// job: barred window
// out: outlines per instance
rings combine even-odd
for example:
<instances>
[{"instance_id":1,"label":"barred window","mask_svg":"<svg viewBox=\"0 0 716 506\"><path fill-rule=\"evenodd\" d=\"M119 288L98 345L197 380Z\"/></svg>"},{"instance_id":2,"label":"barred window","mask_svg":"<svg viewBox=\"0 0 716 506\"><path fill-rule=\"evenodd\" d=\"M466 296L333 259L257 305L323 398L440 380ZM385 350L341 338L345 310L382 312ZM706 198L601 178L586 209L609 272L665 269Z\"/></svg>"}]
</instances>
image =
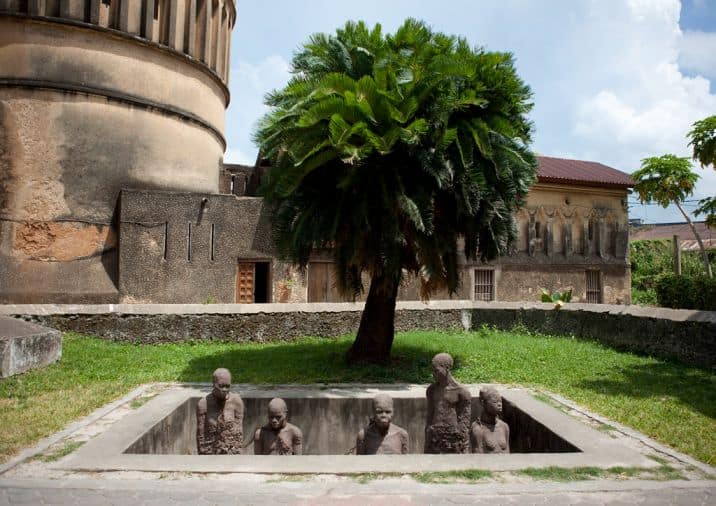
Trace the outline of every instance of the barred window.
<instances>
[{"instance_id":1,"label":"barred window","mask_svg":"<svg viewBox=\"0 0 716 506\"><path fill-rule=\"evenodd\" d=\"M474 269L474 300L481 301L495 301L494 270L490 269Z\"/></svg>"},{"instance_id":2,"label":"barred window","mask_svg":"<svg viewBox=\"0 0 716 506\"><path fill-rule=\"evenodd\" d=\"M602 292L600 271L596 270L586 270L586 302L591 303L602 303Z\"/></svg>"}]
</instances>

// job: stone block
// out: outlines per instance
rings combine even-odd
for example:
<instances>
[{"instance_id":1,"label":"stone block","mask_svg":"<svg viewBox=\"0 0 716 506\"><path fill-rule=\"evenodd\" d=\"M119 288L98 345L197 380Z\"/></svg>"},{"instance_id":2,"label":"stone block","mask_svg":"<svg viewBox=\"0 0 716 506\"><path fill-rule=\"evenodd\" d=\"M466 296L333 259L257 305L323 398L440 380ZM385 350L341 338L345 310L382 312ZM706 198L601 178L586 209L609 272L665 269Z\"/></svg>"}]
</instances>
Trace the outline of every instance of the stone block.
<instances>
[{"instance_id":1,"label":"stone block","mask_svg":"<svg viewBox=\"0 0 716 506\"><path fill-rule=\"evenodd\" d=\"M62 342L61 333L52 329L20 320L11 318L0 317L0 378L8 377L31 369L48 365L58 360L61 356Z\"/></svg>"}]
</instances>

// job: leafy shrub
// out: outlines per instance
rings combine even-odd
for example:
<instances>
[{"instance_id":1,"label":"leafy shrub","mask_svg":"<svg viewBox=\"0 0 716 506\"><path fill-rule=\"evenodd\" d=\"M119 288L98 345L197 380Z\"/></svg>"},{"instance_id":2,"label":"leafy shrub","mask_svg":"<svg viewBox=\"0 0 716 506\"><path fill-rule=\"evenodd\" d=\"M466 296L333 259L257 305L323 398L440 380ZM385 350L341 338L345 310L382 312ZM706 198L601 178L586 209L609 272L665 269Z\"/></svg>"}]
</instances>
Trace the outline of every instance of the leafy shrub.
<instances>
[{"instance_id":1,"label":"leafy shrub","mask_svg":"<svg viewBox=\"0 0 716 506\"><path fill-rule=\"evenodd\" d=\"M716 278L709 278L705 276L679 276L672 274L665 274L658 278L655 287L658 302L660 306L674 308L706 310L716 311Z\"/></svg>"},{"instance_id":2,"label":"leafy shrub","mask_svg":"<svg viewBox=\"0 0 716 506\"><path fill-rule=\"evenodd\" d=\"M659 277L667 273L673 273L673 251L672 240L664 239L635 241L630 242L630 257L632 276L632 302L636 304L657 305L655 286ZM682 252L682 274L688 277L697 277L706 274L699 252L695 251L688 252Z\"/></svg>"},{"instance_id":3,"label":"leafy shrub","mask_svg":"<svg viewBox=\"0 0 716 506\"><path fill-rule=\"evenodd\" d=\"M572 288L562 293L556 291L550 295L549 291L543 288L542 291L541 300L542 302L551 303L555 303L555 309L559 309L566 303L571 302L572 296Z\"/></svg>"}]
</instances>

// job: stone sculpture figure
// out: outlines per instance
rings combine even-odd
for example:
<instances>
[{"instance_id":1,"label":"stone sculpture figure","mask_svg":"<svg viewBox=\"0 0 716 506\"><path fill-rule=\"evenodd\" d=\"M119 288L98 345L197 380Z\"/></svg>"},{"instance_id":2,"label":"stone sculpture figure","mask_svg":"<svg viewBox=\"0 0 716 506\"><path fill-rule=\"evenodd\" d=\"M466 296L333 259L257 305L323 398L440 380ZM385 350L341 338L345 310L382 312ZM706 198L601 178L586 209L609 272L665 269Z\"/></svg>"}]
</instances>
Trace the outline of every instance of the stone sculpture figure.
<instances>
[{"instance_id":1,"label":"stone sculpture figure","mask_svg":"<svg viewBox=\"0 0 716 506\"><path fill-rule=\"evenodd\" d=\"M440 353L432 359L432 371L435 382L428 386L426 393L427 399L427 416L425 432L425 453L469 453L469 437L471 410L471 397L469 391L457 382L452 376L453 358L448 353Z\"/></svg>"},{"instance_id":2,"label":"stone sculpture figure","mask_svg":"<svg viewBox=\"0 0 716 506\"><path fill-rule=\"evenodd\" d=\"M480 390L479 398L482 406L482 412L480 418L473 423L471 429L471 444L473 453L510 453L509 441L510 437L509 426L502 420L498 417L502 411L502 403L500 393L493 387L485 387Z\"/></svg>"},{"instance_id":3,"label":"stone sculpture figure","mask_svg":"<svg viewBox=\"0 0 716 506\"><path fill-rule=\"evenodd\" d=\"M257 430L254 435L254 453L257 455L302 455L302 431L296 426L287 422L288 410L285 400L278 398L273 398L268 405L268 422Z\"/></svg>"},{"instance_id":4,"label":"stone sculpture figure","mask_svg":"<svg viewBox=\"0 0 716 506\"><path fill-rule=\"evenodd\" d=\"M226 454L241 454L243 446L243 427L244 405L239 394L231 392L231 374L225 367L214 370L213 377L213 388L211 393L199 400L197 407L197 447L199 455Z\"/></svg>"},{"instance_id":5,"label":"stone sculpture figure","mask_svg":"<svg viewBox=\"0 0 716 506\"><path fill-rule=\"evenodd\" d=\"M393 400L388 394L378 394L373 400L373 415L367 427L359 431L356 442L356 455L390 454L407 454L409 446L408 434L406 430L392 423L393 409Z\"/></svg>"}]
</instances>

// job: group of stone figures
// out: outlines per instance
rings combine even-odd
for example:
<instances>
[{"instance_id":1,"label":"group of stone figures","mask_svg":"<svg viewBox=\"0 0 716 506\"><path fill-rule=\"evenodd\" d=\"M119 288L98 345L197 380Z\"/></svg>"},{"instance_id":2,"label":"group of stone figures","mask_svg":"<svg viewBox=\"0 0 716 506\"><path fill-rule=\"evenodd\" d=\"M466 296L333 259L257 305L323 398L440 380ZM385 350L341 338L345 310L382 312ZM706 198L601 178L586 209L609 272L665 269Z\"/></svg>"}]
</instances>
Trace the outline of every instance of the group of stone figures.
<instances>
[{"instance_id":1,"label":"group of stone figures","mask_svg":"<svg viewBox=\"0 0 716 506\"><path fill-rule=\"evenodd\" d=\"M427 415L424 453L509 453L509 426L499 418L501 414L501 395L491 386L480 390L481 415L471 425L471 394L452 377L453 359L448 353L440 353L432 359L432 371L435 382L427 387ZM231 377L229 370L221 368L214 371L212 392L200 400L197 407L197 447L199 454L241 454L248 444L244 444L243 429L244 404L239 395L230 391ZM379 394L373 400L373 414L367 426L357 434L355 451L356 455L391 454L408 454L409 436L406 430L392 423L393 399L386 394ZM268 405L268 422L255 431L253 437L254 453L258 455L302 455L302 430L288 422L288 410L284 399L273 398Z\"/></svg>"}]
</instances>

